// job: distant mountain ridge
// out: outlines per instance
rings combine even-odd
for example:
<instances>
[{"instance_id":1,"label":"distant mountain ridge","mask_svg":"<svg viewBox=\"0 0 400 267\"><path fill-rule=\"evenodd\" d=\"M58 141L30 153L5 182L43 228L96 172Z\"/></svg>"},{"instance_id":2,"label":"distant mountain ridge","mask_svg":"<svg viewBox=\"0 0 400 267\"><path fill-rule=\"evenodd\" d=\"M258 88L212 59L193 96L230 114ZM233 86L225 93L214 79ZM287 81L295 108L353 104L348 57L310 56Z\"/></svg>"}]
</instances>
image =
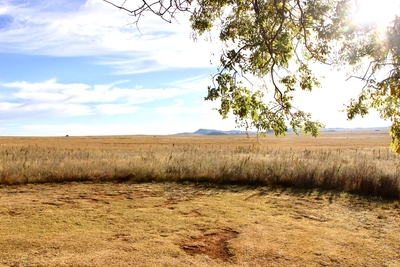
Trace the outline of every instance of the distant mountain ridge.
<instances>
[{"instance_id":1,"label":"distant mountain ridge","mask_svg":"<svg viewBox=\"0 0 400 267\"><path fill-rule=\"evenodd\" d=\"M245 133L243 131L235 130L224 131L212 129L198 129L198 130L193 133L193 134L206 135L220 135L237 134L241 134Z\"/></svg>"},{"instance_id":2,"label":"distant mountain ridge","mask_svg":"<svg viewBox=\"0 0 400 267\"><path fill-rule=\"evenodd\" d=\"M246 134L246 131L240 130L231 130L225 131L221 130L209 129L205 129L201 128L194 132L185 132L174 134L177 135L242 135ZM363 130L373 130L378 131L383 130L387 130L390 128L388 127L380 127L358 128L341 128L337 127L339 128L331 128L321 129L322 132L332 132L341 131L356 130L354 131ZM257 131L247 131L247 134L257 134ZM292 132L292 129L288 129L288 132ZM273 133L273 131L269 131L268 133Z\"/></svg>"},{"instance_id":3,"label":"distant mountain ridge","mask_svg":"<svg viewBox=\"0 0 400 267\"><path fill-rule=\"evenodd\" d=\"M245 131L237 130L230 130L226 131L211 129L203 129L201 128L196 131L191 133L189 132L184 132L176 134L177 135L235 135L246 134L246 132ZM256 131L248 131L248 134L256 134Z\"/></svg>"}]
</instances>

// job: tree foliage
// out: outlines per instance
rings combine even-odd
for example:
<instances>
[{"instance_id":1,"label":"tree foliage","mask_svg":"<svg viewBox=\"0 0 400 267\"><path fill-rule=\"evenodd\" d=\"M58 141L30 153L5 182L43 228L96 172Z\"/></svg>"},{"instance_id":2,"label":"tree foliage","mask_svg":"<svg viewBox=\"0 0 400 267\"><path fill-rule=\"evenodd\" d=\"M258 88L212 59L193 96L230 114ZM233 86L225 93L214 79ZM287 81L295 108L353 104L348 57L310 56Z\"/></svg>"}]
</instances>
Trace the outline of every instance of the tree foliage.
<instances>
[{"instance_id":1,"label":"tree foliage","mask_svg":"<svg viewBox=\"0 0 400 267\"><path fill-rule=\"evenodd\" d=\"M131 12L138 20L146 12L151 12L169 22L173 20L177 12L189 12L191 16L190 21L195 38L216 29L223 45L218 72L213 77L213 84L208 87L208 94L204 99L221 102L218 111L224 119L232 112L239 126L255 128L261 132L272 130L278 135L284 134L290 126L297 134L300 130L316 136L323 125L319 122L312 120L311 115L296 108L293 93L298 90L310 91L321 85L311 69L317 64L321 64L340 67L344 65L353 67L352 78L361 79L364 83L357 99L351 99L347 106L348 120L358 115L365 116L370 109L376 109L382 118L391 121L392 149L400 155L400 18L396 16L383 33L375 23L364 24L354 23L354 17L357 12L357 1L345 0L199 0L141 1L137 8L127 8L128 0L119 5L113 5Z\"/></svg>"}]
</instances>

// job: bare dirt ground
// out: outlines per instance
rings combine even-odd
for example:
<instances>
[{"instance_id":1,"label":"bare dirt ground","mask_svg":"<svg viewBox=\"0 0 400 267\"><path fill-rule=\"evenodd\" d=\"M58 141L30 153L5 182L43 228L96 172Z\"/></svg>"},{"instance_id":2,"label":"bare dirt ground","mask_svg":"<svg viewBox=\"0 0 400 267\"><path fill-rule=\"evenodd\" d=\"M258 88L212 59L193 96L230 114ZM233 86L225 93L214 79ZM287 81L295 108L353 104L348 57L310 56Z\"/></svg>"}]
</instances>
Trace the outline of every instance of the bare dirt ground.
<instances>
[{"instance_id":1,"label":"bare dirt ground","mask_svg":"<svg viewBox=\"0 0 400 267\"><path fill-rule=\"evenodd\" d=\"M107 183L66 183L11 186L0 186L0 266L375 266L400 266L400 205L398 200L390 201L371 199L335 192L243 187L233 186L219 188L203 185L164 183L153 184Z\"/></svg>"}]
</instances>

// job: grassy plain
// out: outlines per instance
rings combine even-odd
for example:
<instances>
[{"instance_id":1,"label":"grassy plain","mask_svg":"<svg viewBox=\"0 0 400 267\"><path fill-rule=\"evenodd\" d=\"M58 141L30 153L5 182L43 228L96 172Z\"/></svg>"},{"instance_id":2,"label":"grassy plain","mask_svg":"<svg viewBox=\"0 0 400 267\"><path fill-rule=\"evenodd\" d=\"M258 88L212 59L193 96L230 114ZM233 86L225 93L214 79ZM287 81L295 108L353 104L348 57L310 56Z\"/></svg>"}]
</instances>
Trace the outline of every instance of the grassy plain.
<instances>
[{"instance_id":1,"label":"grassy plain","mask_svg":"<svg viewBox=\"0 0 400 267\"><path fill-rule=\"evenodd\" d=\"M125 136L103 137L58 137L40 138L28 137L0 138L0 184L15 184L74 181L105 181L160 182L171 181L180 182L184 181L207 182L222 184L248 184L306 188L318 188L339 190L367 195L394 198L400 197L400 163L397 156L387 148L391 138L386 132L376 131L355 131L353 132L328 132L317 138L309 136L298 136L291 134L284 138L268 136L257 141L256 137L236 136Z\"/></svg>"},{"instance_id":2,"label":"grassy plain","mask_svg":"<svg viewBox=\"0 0 400 267\"><path fill-rule=\"evenodd\" d=\"M391 139L386 132L327 132L317 138L290 135L285 138L266 137L258 144L255 137L235 136L204 137L198 136L45 137L0 137L0 159L0 266L253 266L400 266L400 240L399 159L386 148Z\"/></svg>"}]
</instances>

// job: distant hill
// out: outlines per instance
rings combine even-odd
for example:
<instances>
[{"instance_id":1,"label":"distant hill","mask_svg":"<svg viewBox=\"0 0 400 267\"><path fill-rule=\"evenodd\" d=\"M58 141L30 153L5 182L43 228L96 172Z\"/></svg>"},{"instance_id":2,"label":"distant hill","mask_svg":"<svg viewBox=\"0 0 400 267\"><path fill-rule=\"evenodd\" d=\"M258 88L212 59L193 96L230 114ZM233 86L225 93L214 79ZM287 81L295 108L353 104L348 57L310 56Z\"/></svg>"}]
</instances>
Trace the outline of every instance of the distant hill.
<instances>
[{"instance_id":1,"label":"distant hill","mask_svg":"<svg viewBox=\"0 0 400 267\"><path fill-rule=\"evenodd\" d=\"M210 129L205 129L201 128L194 132L185 132L175 134L177 135L245 135L246 131L234 130L224 131L220 130ZM346 128L341 128L337 127L339 128L331 128L321 129L322 132L353 131L365 130L380 131L382 130L385 131L389 129L389 127L382 127L360 128L352 128L354 129ZM246 133L251 135L258 133L255 131L249 131ZM268 134L273 134L273 131L269 131ZM289 132L293 132L291 128L287 131Z\"/></svg>"},{"instance_id":2,"label":"distant hill","mask_svg":"<svg viewBox=\"0 0 400 267\"><path fill-rule=\"evenodd\" d=\"M361 128L363 127L351 128L343 128L338 127L334 128L331 128L321 129L322 132L335 132L352 131L387 131L391 128L389 127L369 127Z\"/></svg>"},{"instance_id":3,"label":"distant hill","mask_svg":"<svg viewBox=\"0 0 400 267\"><path fill-rule=\"evenodd\" d=\"M224 131L212 129L198 129L198 130L193 133L193 134L198 135L230 135L234 134L235 135L240 134L244 134L244 132L237 130Z\"/></svg>"},{"instance_id":4,"label":"distant hill","mask_svg":"<svg viewBox=\"0 0 400 267\"><path fill-rule=\"evenodd\" d=\"M207 134L208 135L228 135L228 134L222 131L214 131Z\"/></svg>"},{"instance_id":5,"label":"distant hill","mask_svg":"<svg viewBox=\"0 0 400 267\"><path fill-rule=\"evenodd\" d=\"M200 135L208 135L208 134L216 131L217 130L209 129L198 129L198 130L193 133L193 134Z\"/></svg>"},{"instance_id":6,"label":"distant hill","mask_svg":"<svg viewBox=\"0 0 400 267\"><path fill-rule=\"evenodd\" d=\"M184 132L176 134L177 135L235 135L246 134L246 132L238 130L234 130L224 131L212 129L203 129L201 128L196 131L192 133L188 132ZM257 132L253 131L249 131L248 134L254 134Z\"/></svg>"}]
</instances>

